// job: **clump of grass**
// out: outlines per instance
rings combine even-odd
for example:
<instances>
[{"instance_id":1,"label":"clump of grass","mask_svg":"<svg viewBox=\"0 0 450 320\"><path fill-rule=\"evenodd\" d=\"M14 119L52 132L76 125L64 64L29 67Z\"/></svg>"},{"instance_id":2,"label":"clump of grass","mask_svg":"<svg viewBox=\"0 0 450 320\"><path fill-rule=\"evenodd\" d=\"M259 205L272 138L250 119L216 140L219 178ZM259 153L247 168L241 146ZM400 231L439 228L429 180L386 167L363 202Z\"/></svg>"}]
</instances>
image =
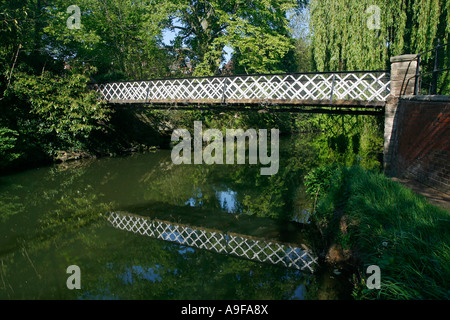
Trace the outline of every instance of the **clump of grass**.
<instances>
[{"instance_id":1,"label":"clump of grass","mask_svg":"<svg viewBox=\"0 0 450 320\"><path fill-rule=\"evenodd\" d=\"M315 215L316 221L321 221L322 225L338 211L344 212L349 221L349 228L346 235L351 247L358 252L359 281L355 286L353 296L358 299L449 299L450 261L450 213L431 204L423 197L414 193L409 189L379 173L366 171L358 166L348 168L340 168L338 177L334 176L328 191L319 201ZM368 289L365 284L365 270L368 265L378 265L381 270L381 289Z\"/></svg>"}]
</instances>

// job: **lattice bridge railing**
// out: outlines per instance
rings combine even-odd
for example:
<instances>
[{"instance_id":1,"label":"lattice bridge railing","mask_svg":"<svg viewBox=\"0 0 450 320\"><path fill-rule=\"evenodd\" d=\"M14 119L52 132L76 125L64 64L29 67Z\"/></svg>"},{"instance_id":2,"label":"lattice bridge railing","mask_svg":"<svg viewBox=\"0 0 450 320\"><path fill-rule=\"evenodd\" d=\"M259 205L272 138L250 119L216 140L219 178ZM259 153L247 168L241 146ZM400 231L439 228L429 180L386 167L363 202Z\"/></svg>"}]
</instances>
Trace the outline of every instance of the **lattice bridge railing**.
<instances>
[{"instance_id":1,"label":"lattice bridge railing","mask_svg":"<svg viewBox=\"0 0 450 320\"><path fill-rule=\"evenodd\" d=\"M390 93L390 77L388 73L383 71L369 71L363 72L309 73L279 74L189 78L164 79L144 81L120 82L105 83L93 85L93 89L101 93L103 99L110 103L179 104L177 103L192 104L202 103L207 104L305 104L319 101L331 104L336 101L385 102Z\"/></svg>"},{"instance_id":2,"label":"lattice bridge railing","mask_svg":"<svg viewBox=\"0 0 450 320\"><path fill-rule=\"evenodd\" d=\"M171 223L164 221L149 218L125 213L111 212L108 217L108 221L116 228L151 237L177 243L183 245L211 251L218 253L231 255L256 261L269 263L297 269L304 271L313 272L317 264L317 258L310 252L302 248L289 244L283 244L278 242L255 239L241 235L230 234Z\"/></svg>"}]
</instances>

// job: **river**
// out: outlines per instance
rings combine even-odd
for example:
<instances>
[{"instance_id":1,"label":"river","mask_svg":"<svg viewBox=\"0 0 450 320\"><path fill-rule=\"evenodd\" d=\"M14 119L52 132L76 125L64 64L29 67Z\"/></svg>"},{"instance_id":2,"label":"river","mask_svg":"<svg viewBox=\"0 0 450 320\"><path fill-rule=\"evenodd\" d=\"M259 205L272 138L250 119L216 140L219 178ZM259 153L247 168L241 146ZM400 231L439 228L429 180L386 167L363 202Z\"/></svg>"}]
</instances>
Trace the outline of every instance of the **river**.
<instances>
[{"instance_id":1,"label":"river","mask_svg":"<svg viewBox=\"0 0 450 320\"><path fill-rule=\"evenodd\" d=\"M285 238L289 235L307 234L309 226L305 221L314 201L305 192L303 177L311 168L318 165L317 150L311 147L314 135L299 135L282 139L280 146L280 170L275 176L262 176L258 165L173 165L169 149L123 156L75 161L43 167L0 177L0 299L332 299L349 299L347 278L326 268L319 267L313 272L217 252L119 229L105 219L111 211L140 216L143 212L155 219L169 220L175 223L188 223L192 226L214 228L235 221L238 225L237 233L251 234L267 225L275 233L274 237ZM69 290L66 283L69 276L66 269L73 264L80 268L81 289ZM245 221L245 230L239 230L239 221Z\"/></svg>"}]
</instances>

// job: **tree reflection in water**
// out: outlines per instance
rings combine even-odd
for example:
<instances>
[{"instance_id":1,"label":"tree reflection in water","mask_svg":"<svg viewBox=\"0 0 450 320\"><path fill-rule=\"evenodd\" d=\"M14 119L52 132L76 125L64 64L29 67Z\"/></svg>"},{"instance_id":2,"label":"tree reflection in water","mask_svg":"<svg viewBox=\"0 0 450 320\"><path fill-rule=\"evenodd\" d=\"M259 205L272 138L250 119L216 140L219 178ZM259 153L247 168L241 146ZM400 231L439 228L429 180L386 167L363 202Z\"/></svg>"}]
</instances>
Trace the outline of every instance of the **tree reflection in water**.
<instances>
[{"instance_id":1,"label":"tree reflection in water","mask_svg":"<svg viewBox=\"0 0 450 320\"><path fill-rule=\"evenodd\" d=\"M324 287L321 272L312 275L288 268L245 260L117 230L108 224L105 213L121 209L136 213L143 208L170 217L185 214L185 218L213 224L223 224L231 218L237 221L253 218L271 219L277 227L294 228L301 226L288 221L299 219L298 213L308 212L314 201L305 195L302 178L310 169L330 160L340 151L349 155L339 155L341 161L359 158L349 153L359 149L350 145L345 148L332 148L343 141L330 139L323 135L303 135L281 139L279 173L273 176L260 176L259 166L239 165L173 165L168 150L129 156L80 161L36 169L0 178L0 269L0 298L27 299L213 299L276 299L315 298ZM74 264L81 268L82 289L71 291L66 288L66 267ZM200 209L188 214L186 208Z\"/></svg>"}]
</instances>

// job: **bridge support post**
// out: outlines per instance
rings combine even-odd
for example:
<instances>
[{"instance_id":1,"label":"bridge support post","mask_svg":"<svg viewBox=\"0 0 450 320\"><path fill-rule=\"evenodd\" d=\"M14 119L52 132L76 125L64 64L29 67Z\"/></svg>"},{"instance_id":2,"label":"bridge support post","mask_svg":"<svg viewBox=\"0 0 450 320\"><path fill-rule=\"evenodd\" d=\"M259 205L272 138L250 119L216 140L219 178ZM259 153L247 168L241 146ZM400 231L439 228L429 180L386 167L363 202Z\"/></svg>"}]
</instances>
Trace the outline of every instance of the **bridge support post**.
<instances>
[{"instance_id":1,"label":"bridge support post","mask_svg":"<svg viewBox=\"0 0 450 320\"><path fill-rule=\"evenodd\" d=\"M396 169L392 160L393 156L397 150L398 144L397 134L398 130L397 122L398 118L397 110L400 97L404 95L412 95L414 92L418 59L416 54L406 54L404 55L391 57L391 70L390 95L387 99L385 110L384 141L384 148L383 153L384 157L383 161L385 175L395 175Z\"/></svg>"}]
</instances>

